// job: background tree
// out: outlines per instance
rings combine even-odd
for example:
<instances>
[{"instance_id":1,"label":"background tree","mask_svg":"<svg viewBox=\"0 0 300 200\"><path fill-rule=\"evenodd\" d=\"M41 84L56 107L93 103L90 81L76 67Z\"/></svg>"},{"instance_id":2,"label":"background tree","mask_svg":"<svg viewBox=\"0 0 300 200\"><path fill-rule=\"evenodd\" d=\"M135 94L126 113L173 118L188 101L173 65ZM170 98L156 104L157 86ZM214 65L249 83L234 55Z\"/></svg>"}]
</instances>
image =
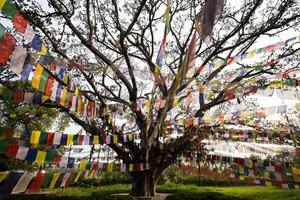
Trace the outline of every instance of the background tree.
<instances>
[{"instance_id":1,"label":"background tree","mask_svg":"<svg viewBox=\"0 0 300 200\"><path fill-rule=\"evenodd\" d=\"M199 13L203 7L204 1L171 1L169 21L171 25L167 24L168 14L164 14L167 2L159 0L155 1L140 0L118 1L114 0L108 1L97 0L73 1L48 0L47 4L39 1L23 2L18 4L23 13L52 46L52 52L65 59L78 61L77 68L70 69L70 75L73 81L80 83L81 88L89 98L99 101L103 109L110 104L123 105L127 113L135 118L134 123L121 116L112 124L109 116L103 116L99 119L88 120L77 116L60 107L60 111L67 112L70 117L90 134L123 134L135 132L141 133L141 141L109 145L125 163L150 162L150 170L141 172L129 172L133 179L132 194L138 196L155 196L155 185L161 172L169 166L173 157L194 148L196 143L205 136L201 131L201 126L179 126L173 119L196 117L203 117L208 110L231 99L233 91L237 94L243 95L247 86L255 85L263 88L262 81L252 82L253 78L259 77L265 74L269 76L299 66L299 57L294 55L298 50L295 42L280 50L278 54L266 54L256 63L250 65L237 60L235 68L227 65L233 55L242 55L254 46L259 39L265 36L275 36L286 31L299 29L299 2L295 0L274 1L252 0L232 5L226 1L223 13L215 27L211 38L193 40L197 35L193 34L195 30L194 21L195 15ZM163 18L165 18L168 36L168 42L162 64L158 68L154 61L158 51L162 33ZM200 105L195 101L181 104L185 98L191 94L195 95L213 93L209 100ZM193 47L195 43L195 62L203 66L221 59L217 67L193 73L194 62ZM176 129L177 138L173 139L168 136ZM163 141L163 149L159 149L155 143ZM163 106L156 108L156 101L163 102ZM151 105L148 110L143 108L146 102ZM54 106L45 102L43 106ZM216 88L211 86L217 80ZM230 73L230 78L223 78ZM182 106L178 106L174 102L178 102ZM288 60L288 65L283 62Z\"/></svg>"}]
</instances>

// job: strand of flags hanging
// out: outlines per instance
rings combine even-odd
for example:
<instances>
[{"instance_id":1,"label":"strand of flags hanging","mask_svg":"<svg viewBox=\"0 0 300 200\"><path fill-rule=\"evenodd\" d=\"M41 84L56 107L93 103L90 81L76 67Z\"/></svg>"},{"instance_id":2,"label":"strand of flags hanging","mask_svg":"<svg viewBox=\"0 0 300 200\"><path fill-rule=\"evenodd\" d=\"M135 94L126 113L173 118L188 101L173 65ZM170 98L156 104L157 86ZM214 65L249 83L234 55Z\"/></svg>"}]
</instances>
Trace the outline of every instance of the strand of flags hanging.
<instances>
[{"instance_id":1,"label":"strand of flags hanging","mask_svg":"<svg viewBox=\"0 0 300 200\"><path fill-rule=\"evenodd\" d=\"M201 166L200 173L201 176L205 176L216 179L229 180L233 182L239 183L244 182L248 184L272 186L278 186L284 188L299 189L300 178L300 174L299 161L299 152L296 156L298 156L296 160L297 165L293 162L287 161L263 160L251 158L241 158L225 156L215 155L207 155L204 162L199 165ZM181 169L189 173L199 174L199 170L197 165L192 165L180 164ZM197 157L195 162L199 164L199 160Z\"/></svg>"},{"instance_id":2,"label":"strand of flags hanging","mask_svg":"<svg viewBox=\"0 0 300 200\"><path fill-rule=\"evenodd\" d=\"M140 140L140 134L132 133L133 134L115 135L100 135L102 136L94 135L88 135L70 134L56 133L36 130L32 131L27 130L21 131L15 131L9 128L0 127L0 136L3 135L17 139L26 140L24 141L29 141L30 144L35 145L50 145L48 146L55 145L89 145L118 144L116 143L124 144L128 142L132 142L135 141Z\"/></svg>"},{"instance_id":3,"label":"strand of flags hanging","mask_svg":"<svg viewBox=\"0 0 300 200\"><path fill-rule=\"evenodd\" d=\"M0 172L0 194L4 195L24 193L40 193L42 189L48 189L64 188L68 187L72 184L79 182L84 179L98 178L99 174L104 171L111 172L120 171L120 172L143 171L149 169L149 163L133 164L125 164L105 163L101 163L101 168L90 167L91 169L81 171L61 172L24 172L6 171Z\"/></svg>"},{"instance_id":4,"label":"strand of flags hanging","mask_svg":"<svg viewBox=\"0 0 300 200\"><path fill-rule=\"evenodd\" d=\"M99 117L100 109L100 103L89 99L82 93L75 83L70 81L69 77L65 72L65 68L71 65L76 65L76 61L68 61L55 59L48 51L48 49L37 34L34 31L22 14L18 11L15 5L10 0L2 1L0 9L4 15L12 19L12 22L16 31L22 35L24 39L28 42L33 50L37 52L39 58L35 59L32 53L27 52L27 50L20 45L17 45L17 40L13 35L0 24L0 65L6 65L11 56L9 68L17 75L21 76L21 80L28 81L30 74L34 71L31 83L32 87L43 94L43 101L50 100L60 105L81 116L90 117ZM49 66L48 70L45 66Z\"/></svg>"},{"instance_id":5,"label":"strand of flags hanging","mask_svg":"<svg viewBox=\"0 0 300 200\"><path fill-rule=\"evenodd\" d=\"M15 141L0 141L0 155L3 155L9 158L15 158L13 159L23 160L35 163L39 165L43 165L45 164L54 166L62 168L74 169L87 170L99 170L108 169L110 172L110 169L118 169L123 172L134 171L143 171L149 169L149 164L145 163L129 164L124 164L106 163L81 159L79 163L74 161L76 159L69 156L62 156L55 150L44 151L19 145L19 143ZM119 167L112 167L117 166Z\"/></svg>"}]
</instances>

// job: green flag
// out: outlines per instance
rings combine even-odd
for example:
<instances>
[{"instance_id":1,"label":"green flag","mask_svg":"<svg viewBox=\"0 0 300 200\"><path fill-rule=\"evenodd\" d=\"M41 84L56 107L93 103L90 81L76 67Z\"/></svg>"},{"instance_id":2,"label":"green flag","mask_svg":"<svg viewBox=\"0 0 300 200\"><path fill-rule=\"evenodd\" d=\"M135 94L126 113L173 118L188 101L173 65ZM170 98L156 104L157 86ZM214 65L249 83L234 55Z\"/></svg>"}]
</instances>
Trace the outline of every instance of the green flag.
<instances>
[{"instance_id":1,"label":"green flag","mask_svg":"<svg viewBox=\"0 0 300 200\"><path fill-rule=\"evenodd\" d=\"M39 87L39 91L44 92L45 92L46 86L47 86L48 78L49 75L47 71L44 69L41 76Z\"/></svg>"},{"instance_id":2,"label":"green flag","mask_svg":"<svg viewBox=\"0 0 300 200\"><path fill-rule=\"evenodd\" d=\"M55 150L51 150L53 151L48 151L46 156L45 161L47 164L51 164L57 153Z\"/></svg>"},{"instance_id":3,"label":"green flag","mask_svg":"<svg viewBox=\"0 0 300 200\"><path fill-rule=\"evenodd\" d=\"M12 19L15 17L18 12L18 10L16 6L10 1L12 0L6 0L5 4L3 5L2 10L3 14Z\"/></svg>"},{"instance_id":4,"label":"green flag","mask_svg":"<svg viewBox=\"0 0 300 200\"><path fill-rule=\"evenodd\" d=\"M44 131L41 131L40 137L39 140L39 144L47 144L47 139L48 133Z\"/></svg>"},{"instance_id":5,"label":"green flag","mask_svg":"<svg viewBox=\"0 0 300 200\"><path fill-rule=\"evenodd\" d=\"M5 154L8 144L7 141L0 141L0 154Z\"/></svg>"},{"instance_id":6,"label":"green flag","mask_svg":"<svg viewBox=\"0 0 300 200\"><path fill-rule=\"evenodd\" d=\"M0 26L0 38L2 38L4 34L5 30L5 29L1 23Z\"/></svg>"}]
</instances>

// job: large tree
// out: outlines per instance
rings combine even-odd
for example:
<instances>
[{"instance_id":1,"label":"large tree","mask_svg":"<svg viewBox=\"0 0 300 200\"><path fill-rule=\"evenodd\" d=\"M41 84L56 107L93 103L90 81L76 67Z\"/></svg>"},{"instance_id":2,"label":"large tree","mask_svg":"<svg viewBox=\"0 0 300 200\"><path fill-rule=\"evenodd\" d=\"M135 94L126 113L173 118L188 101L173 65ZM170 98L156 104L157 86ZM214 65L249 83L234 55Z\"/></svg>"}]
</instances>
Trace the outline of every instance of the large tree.
<instances>
[{"instance_id":1,"label":"large tree","mask_svg":"<svg viewBox=\"0 0 300 200\"><path fill-rule=\"evenodd\" d=\"M131 142L123 144L113 144L109 145L125 163L133 163L150 162L150 170L129 172L133 179L132 195L139 196L155 196L155 186L160 173L169 166L174 155L179 155L194 147L204 135L200 131L204 128L194 123L189 126L177 124L177 119L188 118L200 118L204 116L206 111L233 98L233 92L241 101L244 92L249 94L250 86L254 85L262 87L267 83L263 80L254 82L253 78L259 77L265 74L269 76L298 66L299 58L294 55L298 48L293 44L281 49L279 53L265 54L257 63L250 65L236 59L235 65L230 65L232 56L241 55L251 49L262 38L266 38L278 35L283 32L299 29L299 1L293 0L274 1L250 0L239 2L225 2L225 7L213 30L213 34L204 40L193 34L195 30L194 18L202 9L205 1L170 0L170 23L163 62L158 68L155 61L163 34L163 17L167 24L168 16L164 13L168 1L160 0L131 0L127 1L105 0L84 1L62 0L48 0L47 2L33 1L29 3L23 2L19 4L21 11L31 23L45 38L51 48L53 54L68 60L77 60L77 68L68 69L72 80L80 84L81 88L89 98L100 102L102 107L112 104L123 105L131 117L119 116L117 120L110 120L111 116L103 116L99 119L86 119L71 113L61 107L61 112L67 112L73 120L91 134L123 134L135 132L140 133L141 138L140 142ZM197 38L196 43L196 63L200 66L207 66L201 71L193 71L193 51L193 36ZM199 95L209 95L205 102L201 101L201 105L191 99L191 95ZM176 129L177 138L173 139L168 136ZM218 59L216 67L207 67ZM163 149L159 148L158 142L163 143ZM282 65L288 59L288 65ZM182 104L186 96L188 100ZM44 106L54 106L45 103ZM181 107L176 106L178 101Z\"/></svg>"}]
</instances>

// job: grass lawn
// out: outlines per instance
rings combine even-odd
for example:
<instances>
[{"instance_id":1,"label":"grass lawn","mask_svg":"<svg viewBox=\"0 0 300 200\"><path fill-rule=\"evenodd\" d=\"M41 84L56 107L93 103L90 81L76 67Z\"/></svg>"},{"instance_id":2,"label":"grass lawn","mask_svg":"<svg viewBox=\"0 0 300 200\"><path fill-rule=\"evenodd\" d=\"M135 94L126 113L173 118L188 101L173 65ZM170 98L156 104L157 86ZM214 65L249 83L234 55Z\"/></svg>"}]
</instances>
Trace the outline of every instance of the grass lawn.
<instances>
[{"instance_id":1,"label":"grass lawn","mask_svg":"<svg viewBox=\"0 0 300 200\"><path fill-rule=\"evenodd\" d=\"M193 185L184 185L166 184L157 186L157 193L171 193L172 195L168 196L166 200L300 200L300 190L290 190L280 189L272 187L262 186L250 186L228 187L200 187ZM64 191L60 190L56 190L54 194L43 196L10 197L6 199L15 200L68 200L66 199L75 200L105 200L103 199L112 200L131 200L134 198L127 196L113 196L109 194L123 193L127 193L130 191L131 185L109 185L109 186L82 188L77 187L75 188L69 188Z\"/></svg>"}]
</instances>

